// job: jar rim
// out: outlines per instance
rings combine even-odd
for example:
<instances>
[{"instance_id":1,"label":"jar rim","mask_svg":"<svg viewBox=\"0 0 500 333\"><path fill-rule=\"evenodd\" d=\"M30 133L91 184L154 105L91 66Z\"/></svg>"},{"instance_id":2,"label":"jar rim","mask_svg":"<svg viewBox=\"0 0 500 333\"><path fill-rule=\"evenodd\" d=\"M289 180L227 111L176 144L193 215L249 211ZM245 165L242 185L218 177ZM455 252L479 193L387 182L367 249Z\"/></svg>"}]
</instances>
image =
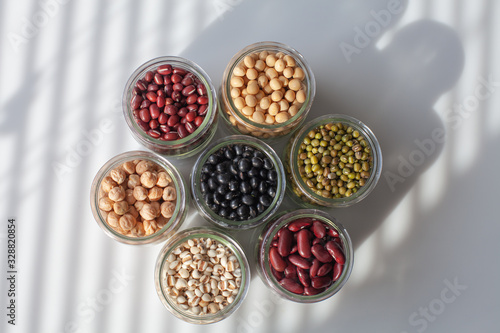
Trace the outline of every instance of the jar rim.
<instances>
[{"instance_id":1,"label":"jar rim","mask_svg":"<svg viewBox=\"0 0 500 333\"><path fill-rule=\"evenodd\" d=\"M177 317L187 322L198 324L207 324L217 322L227 317L237 310L247 295L251 279L251 272L248 260L241 244L234 238L218 227L208 226L202 227L194 227L183 230L169 239L162 248L157 257L155 268L155 287L159 298L166 308ZM190 314L188 311L180 309L165 292L162 281L165 270L166 259L173 250L186 241L195 238L209 238L214 239L230 249L236 257L240 265L241 271L241 282L238 293L235 296L235 300L223 309L213 314L198 315Z\"/></svg>"},{"instance_id":2,"label":"jar rim","mask_svg":"<svg viewBox=\"0 0 500 333\"><path fill-rule=\"evenodd\" d=\"M122 109L127 124L134 134L138 136L140 140L159 147L162 149L173 149L180 148L184 145L198 139L203 136L209 128L211 124L215 122L215 118L217 109L217 95L216 90L208 74L196 63L186 58L175 56L162 56L151 59L139 66L130 76L126 83L122 98ZM203 122L194 132L183 138L171 141L167 141L154 138L148 135L137 123L133 118L132 110L130 106L130 100L132 95L132 91L137 81L143 77L145 73L158 67L165 64L169 64L175 67L180 67L193 73L204 85L207 89L207 96L209 101L207 105L207 113Z\"/></svg>"},{"instance_id":3,"label":"jar rim","mask_svg":"<svg viewBox=\"0 0 500 333\"><path fill-rule=\"evenodd\" d=\"M271 41L262 41L247 46L236 53L230 60L224 72L221 88L222 97L218 104L222 103L222 99L227 100L230 106L231 115L235 117L240 122L251 126L256 129L276 130L293 125L298 121L310 110L315 96L316 88L316 84L314 74L310 66L302 54L290 46L282 43ZM251 53L258 51L270 50L271 49L278 50L278 52L286 53L293 56L295 60L299 63L305 74L305 80L307 88L306 100L296 114L285 122L278 124L266 124L255 122L243 115L236 107L230 95L230 78L235 67L242 62L245 56ZM221 107L221 112L223 112Z\"/></svg>"},{"instance_id":4,"label":"jar rim","mask_svg":"<svg viewBox=\"0 0 500 333\"><path fill-rule=\"evenodd\" d=\"M359 202L368 196L375 188L379 180L382 169L382 153L380 145L375 135L369 127L359 120L351 116L342 114L329 114L314 119L305 124L300 130L295 133L291 141L291 147L289 151L289 155L286 159L292 171L294 181L306 198L323 206L334 207L346 207ZM349 197L341 198L327 198L319 195L310 190L300 176L299 167L297 162L298 150L303 140L308 133L316 128L330 122L339 122L350 126L362 133L371 148L373 159L372 172L365 185L359 190ZM288 188L293 192L291 189L292 184L288 184ZM292 197L296 199L295 192Z\"/></svg>"},{"instance_id":5,"label":"jar rim","mask_svg":"<svg viewBox=\"0 0 500 333\"><path fill-rule=\"evenodd\" d=\"M320 210L314 209L301 209L297 210L289 211L280 214L263 230L256 246L256 257L260 268L261 278L274 292L287 299L295 302L304 303L313 303L322 301L336 294L345 284L349 278L354 264L354 253L351 239L345 227L335 218ZM345 262L341 276L335 281L323 292L312 296L299 295L291 292L282 287L272 273L269 256L269 252L274 235L283 227L292 222L298 219L307 217L317 219L331 227L335 228L338 232L344 248Z\"/></svg>"},{"instance_id":6,"label":"jar rim","mask_svg":"<svg viewBox=\"0 0 500 333\"><path fill-rule=\"evenodd\" d=\"M120 242L134 245L156 243L166 238L179 227L185 218L187 210L187 197L185 191L185 183L182 176L175 167L166 159L151 152L136 150L122 153L115 156L110 159L99 169L94 178L91 186L90 197L91 208L94 218L103 231L111 238ZM124 235L114 230L106 221L103 217L98 205L100 186L103 179L107 176L112 169L124 163L137 159L146 159L160 166L164 171L168 173L174 183L177 195L176 206L173 214L165 226L151 235L140 237L135 237Z\"/></svg>"},{"instance_id":7,"label":"jar rim","mask_svg":"<svg viewBox=\"0 0 500 333\"><path fill-rule=\"evenodd\" d=\"M279 157L271 146L261 140L254 137L243 135L231 135L215 141L201 153L192 169L190 182L192 195L198 209L207 220L221 227L244 230L255 227L268 221L278 209L282 202L286 189L286 184L285 171L282 163ZM263 212L254 218L243 221L232 221L216 214L208 207L202 196L199 182L201 169L211 154L221 149L220 148L235 144L243 144L253 146L266 155L272 161L278 176L276 194L270 206Z\"/></svg>"}]
</instances>

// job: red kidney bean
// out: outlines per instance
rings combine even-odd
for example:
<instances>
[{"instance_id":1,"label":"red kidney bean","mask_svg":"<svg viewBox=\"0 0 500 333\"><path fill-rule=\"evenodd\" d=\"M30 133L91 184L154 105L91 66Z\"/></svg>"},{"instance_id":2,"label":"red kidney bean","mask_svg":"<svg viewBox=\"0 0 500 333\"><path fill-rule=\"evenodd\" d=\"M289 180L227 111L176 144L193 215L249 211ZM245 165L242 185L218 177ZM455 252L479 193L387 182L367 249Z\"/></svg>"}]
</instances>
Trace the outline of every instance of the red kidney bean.
<instances>
[{"instance_id":1,"label":"red kidney bean","mask_svg":"<svg viewBox=\"0 0 500 333\"><path fill-rule=\"evenodd\" d=\"M333 272L332 281L337 281L340 277L342 273L343 269L343 265L342 265L337 262L336 261L333 267Z\"/></svg>"},{"instance_id":2,"label":"red kidney bean","mask_svg":"<svg viewBox=\"0 0 500 333\"><path fill-rule=\"evenodd\" d=\"M333 259L329 252L323 246L319 244L316 244L311 247L311 251L314 256L320 261L323 263L327 263L332 261Z\"/></svg>"},{"instance_id":3,"label":"red kidney bean","mask_svg":"<svg viewBox=\"0 0 500 333\"><path fill-rule=\"evenodd\" d=\"M296 253L298 250L298 246L295 244L292 248L290 252L290 254Z\"/></svg>"},{"instance_id":4,"label":"red kidney bean","mask_svg":"<svg viewBox=\"0 0 500 333\"><path fill-rule=\"evenodd\" d=\"M285 278L279 282L282 287L287 290L293 293L298 294L302 294L304 291L304 287L298 283L291 279Z\"/></svg>"},{"instance_id":5,"label":"red kidney bean","mask_svg":"<svg viewBox=\"0 0 500 333\"><path fill-rule=\"evenodd\" d=\"M326 230L326 229L323 223L319 221L315 220L317 221L313 221L312 227L312 231L316 237L321 239L322 238L325 236Z\"/></svg>"},{"instance_id":6,"label":"red kidney bean","mask_svg":"<svg viewBox=\"0 0 500 333\"><path fill-rule=\"evenodd\" d=\"M317 295L318 294L324 291L324 288L318 289L314 288L311 286L304 288L304 295L309 296Z\"/></svg>"},{"instance_id":7,"label":"red kidney bean","mask_svg":"<svg viewBox=\"0 0 500 333\"><path fill-rule=\"evenodd\" d=\"M287 266L287 264L285 260L280 256L278 251L276 247L271 247L269 253L270 258L270 263L275 270L279 272L283 272Z\"/></svg>"},{"instance_id":8,"label":"red kidney bean","mask_svg":"<svg viewBox=\"0 0 500 333\"><path fill-rule=\"evenodd\" d=\"M318 244L323 245L323 240L320 238L314 238L313 243L312 241L312 245L314 245Z\"/></svg>"},{"instance_id":9,"label":"red kidney bean","mask_svg":"<svg viewBox=\"0 0 500 333\"><path fill-rule=\"evenodd\" d=\"M330 227L329 229L328 227L327 234L330 236L336 238L334 237L339 237L339 233L334 228Z\"/></svg>"},{"instance_id":10,"label":"red kidney bean","mask_svg":"<svg viewBox=\"0 0 500 333\"><path fill-rule=\"evenodd\" d=\"M148 92L146 95L146 96L148 99L149 100L153 103L155 103L157 99L157 94L154 92Z\"/></svg>"},{"instance_id":11,"label":"red kidney bean","mask_svg":"<svg viewBox=\"0 0 500 333\"><path fill-rule=\"evenodd\" d=\"M311 283L311 280L309 275L307 271L304 269L298 267L296 270L297 272L297 276L299 280L304 287L309 287Z\"/></svg>"},{"instance_id":12,"label":"red kidney bean","mask_svg":"<svg viewBox=\"0 0 500 333\"><path fill-rule=\"evenodd\" d=\"M150 112L152 120L153 119L157 119L159 117L160 113L159 107L155 104L151 104L149 108L149 112Z\"/></svg>"},{"instance_id":13,"label":"red kidney bean","mask_svg":"<svg viewBox=\"0 0 500 333\"><path fill-rule=\"evenodd\" d=\"M318 273L318 271L321 265L321 262L317 259L313 259L312 264L310 270L310 276L312 277L316 277Z\"/></svg>"},{"instance_id":14,"label":"red kidney bean","mask_svg":"<svg viewBox=\"0 0 500 333\"><path fill-rule=\"evenodd\" d=\"M343 252L341 248L336 242L332 241L328 241L325 246L327 251L336 262L343 265L345 262L345 258Z\"/></svg>"},{"instance_id":15,"label":"red kidney bean","mask_svg":"<svg viewBox=\"0 0 500 333\"><path fill-rule=\"evenodd\" d=\"M197 127L201 126L202 122L203 124L204 118L204 117L199 116L195 118L194 122Z\"/></svg>"},{"instance_id":16,"label":"red kidney bean","mask_svg":"<svg viewBox=\"0 0 500 333\"><path fill-rule=\"evenodd\" d=\"M305 269L309 269L311 265L311 262L310 262L304 258L297 254L291 254L288 258L289 261L296 266Z\"/></svg>"},{"instance_id":17,"label":"red kidney bean","mask_svg":"<svg viewBox=\"0 0 500 333\"><path fill-rule=\"evenodd\" d=\"M296 235L297 235L297 240L296 238L297 243L298 253L304 258L310 258L311 256L310 234L309 230L305 229L301 229ZM286 230L291 233L292 232L287 229Z\"/></svg>"},{"instance_id":18,"label":"red kidney bean","mask_svg":"<svg viewBox=\"0 0 500 333\"><path fill-rule=\"evenodd\" d=\"M152 81L154 77L154 73L152 71L148 71L145 75L144 79L146 82L150 82Z\"/></svg>"},{"instance_id":19,"label":"red kidney bean","mask_svg":"<svg viewBox=\"0 0 500 333\"><path fill-rule=\"evenodd\" d=\"M274 277L279 281L283 279L284 277L284 276L283 272L279 272L277 271L272 267L271 266L271 271Z\"/></svg>"},{"instance_id":20,"label":"red kidney bean","mask_svg":"<svg viewBox=\"0 0 500 333\"><path fill-rule=\"evenodd\" d=\"M302 218L292 222L288 225L288 229L293 232L295 232L299 231L299 230L310 226L312 223L310 219L311 218Z\"/></svg>"},{"instance_id":21,"label":"red kidney bean","mask_svg":"<svg viewBox=\"0 0 500 333\"><path fill-rule=\"evenodd\" d=\"M139 116L142 121L146 123L148 123L151 119L150 115L150 111L147 109L141 109L139 112Z\"/></svg>"},{"instance_id":22,"label":"red kidney bean","mask_svg":"<svg viewBox=\"0 0 500 333\"><path fill-rule=\"evenodd\" d=\"M180 138L183 138L189 135L189 133L186 129L184 125L179 125L177 129L178 134Z\"/></svg>"},{"instance_id":23,"label":"red kidney bean","mask_svg":"<svg viewBox=\"0 0 500 333\"><path fill-rule=\"evenodd\" d=\"M177 140L179 137L177 132L171 132L167 133L163 136L164 140L170 141Z\"/></svg>"},{"instance_id":24,"label":"red kidney bean","mask_svg":"<svg viewBox=\"0 0 500 333\"><path fill-rule=\"evenodd\" d=\"M324 263L319 269L317 273L317 276L324 276L326 275L332 270L333 266L331 263Z\"/></svg>"},{"instance_id":25,"label":"red kidney bean","mask_svg":"<svg viewBox=\"0 0 500 333\"><path fill-rule=\"evenodd\" d=\"M329 286L332 282L332 280L330 277L324 276L322 277L317 277L311 278L311 284L313 288L318 289L324 288Z\"/></svg>"},{"instance_id":26,"label":"red kidney bean","mask_svg":"<svg viewBox=\"0 0 500 333\"><path fill-rule=\"evenodd\" d=\"M172 72L172 66L168 64L166 65L162 65L157 68L157 72L162 75L171 74Z\"/></svg>"},{"instance_id":27,"label":"red kidney bean","mask_svg":"<svg viewBox=\"0 0 500 333\"><path fill-rule=\"evenodd\" d=\"M289 255L292 247L293 246L292 242L294 237L292 232L287 229L285 229L281 234L278 240L278 250L279 254L283 257L285 257Z\"/></svg>"},{"instance_id":28,"label":"red kidney bean","mask_svg":"<svg viewBox=\"0 0 500 333\"><path fill-rule=\"evenodd\" d=\"M277 247L278 245L278 241L277 240L273 240L271 243L272 248L273 247Z\"/></svg>"},{"instance_id":29,"label":"red kidney bean","mask_svg":"<svg viewBox=\"0 0 500 333\"><path fill-rule=\"evenodd\" d=\"M143 100L141 96L139 95L134 95L131 100L131 108L134 110L138 109L140 106Z\"/></svg>"},{"instance_id":30,"label":"red kidney bean","mask_svg":"<svg viewBox=\"0 0 500 333\"><path fill-rule=\"evenodd\" d=\"M287 278L291 279L295 279L297 276L298 271L297 270L296 266L292 264L290 264L285 268L284 272L284 276Z\"/></svg>"},{"instance_id":31,"label":"red kidney bean","mask_svg":"<svg viewBox=\"0 0 500 333\"><path fill-rule=\"evenodd\" d=\"M167 125L172 127L173 126L175 125L179 122L180 118L177 114L175 114L170 117L169 118L167 122Z\"/></svg>"}]
</instances>

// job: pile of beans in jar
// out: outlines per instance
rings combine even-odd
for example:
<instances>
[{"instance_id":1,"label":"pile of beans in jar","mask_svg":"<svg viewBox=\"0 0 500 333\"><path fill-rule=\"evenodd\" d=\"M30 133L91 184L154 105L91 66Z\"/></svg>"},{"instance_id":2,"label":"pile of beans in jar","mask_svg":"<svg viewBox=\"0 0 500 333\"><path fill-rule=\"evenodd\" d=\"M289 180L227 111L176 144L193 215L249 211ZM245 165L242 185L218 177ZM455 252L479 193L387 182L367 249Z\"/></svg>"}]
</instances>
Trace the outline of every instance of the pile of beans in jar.
<instances>
[{"instance_id":1,"label":"pile of beans in jar","mask_svg":"<svg viewBox=\"0 0 500 333\"><path fill-rule=\"evenodd\" d=\"M269 259L273 275L278 281L281 286L292 293L309 296L318 294L324 291L334 282L338 280L342 273L345 261L342 244L337 230L318 220L310 218L300 218L281 228L274 237L269 251Z\"/></svg>"},{"instance_id":2,"label":"pile of beans in jar","mask_svg":"<svg viewBox=\"0 0 500 333\"><path fill-rule=\"evenodd\" d=\"M306 135L298 151L298 164L300 176L306 185L315 193L326 198L338 198L349 197L365 185L367 180L370 176L373 163L373 159L370 147L367 140L363 137L359 131L350 126L340 123L328 123L313 130Z\"/></svg>"},{"instance_id":3,"label":"pile of beans in jar","mask_svg":"<svg viewBox=\"0 0 500 333\"><path fill-rule=\"evenodd\" d=\"M231 90L230 94L235 107L245 116L252 121L269 125L284 123L296 115L307 98L306 86L304 82L305 76L304 70L297 64L294 57L280 52L261 51L247 55L234 69L230 81Z\"/></svg>"},{"instance_id":4,"label":"pile of beans in jar","mask_svg":"<svg viewBox=\"0 0 500 333\"><path fill-rule=\"evenodd\" d=\"M240 289L242 272L238 259L228 247L211 238L191 238L172 251L165 261L168 266L164 280L165 292L179 308L197 315L215 314L233 302Z\"/></svg>"},{"instance_id":5,"label":"pile of beans in jar","mask_svg":"<svg viewBox=\"0 0 500 333\"><path fill-rule=\"evenodd\" d=\"M126 162L110 171L101 182L99 200L98 204L101 214L112 229L123 235L133 237L140 237L152 235L164 227L172 216L176 208L177 192L171 178L164 168L149 160L135 160Z\"/></svg>"},{"instance_id":6,"label":"pile of beans in jar","mask_svg":"<svg viewBox=\"0 0 500 333\"><path fill-rule=\"evenodd\" d=\"M276 194L278 175L273 162L262 152L258 149L248 145L236 144L223 147L209 156L201 169L200 188L204 201L213 212L224 218L234 221L248 220L256 217L263 212L271 205Z\"/></svg>"},{"instance_id":7,"label":"pile of beans in jar","mask_svg":"<svg viewBox=\"0 0 500 333\"><path fill-rule=\"evenodd\" d=\"M161 65L154 71L148 71L143 78L137 81L133 90L130 105L133 112L133 116L140 128L153 138L168 141L177 140L193 133L203 122L208 109L207 87L202 83L196 75L182 68L174 67L170 65Z\"/></svg>"}]
</instances>

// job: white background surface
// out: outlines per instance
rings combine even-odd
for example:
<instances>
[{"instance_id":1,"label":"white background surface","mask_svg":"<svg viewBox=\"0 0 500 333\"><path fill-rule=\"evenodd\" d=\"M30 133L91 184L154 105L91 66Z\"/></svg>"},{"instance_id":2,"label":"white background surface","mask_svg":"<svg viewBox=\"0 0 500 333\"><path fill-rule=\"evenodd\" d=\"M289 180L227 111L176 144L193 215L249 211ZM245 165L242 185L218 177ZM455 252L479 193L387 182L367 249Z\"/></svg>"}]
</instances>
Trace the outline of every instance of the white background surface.
<instances>
[{"instance_id":1,"label":"white background surface","mask_svg":"<svg viewBox=\"0 0 500 333\"><path fill-rule=\"evenodd\" d=\"M0 166L0 266L1 332L231 332L498 332L500 307L499 226L498 209L500 112L499 27L500 2L491 0L401 1L401 13L391 14L383 28L372 12L388 11L388 1L261 1L239 0L182 1L103 1L89 0L27 1L0 1L0 144L2 155ZM316 75L317 95L308 120L327 113L346 113L363 121L375 132L382 146L384 161L382 177L375 191L358 206L329 212L346 226L355 244L355 263L350 280L336 296L319 304L305 305L276 300L255 273L247 299L236 313L218 324L206 326L189 325L171 315L160 302L154 289L153 272L156 256L162 245L139 248L120 244L105 236L92 218L89 202L90 183L100 166L118 153L141 148L132 138L121 113L120 99L128 75L143 62L161 55L178 55L191 59L204 68L218 87L225 65L236 52L250 43L268 40L279 41L294 47L306 57ZM7 218L17 220L17 245L16 326L7 325L7 244ZM76 151L85 145L86 134L97 130L110 119L114 129L105 133L83 154ZM194 158L175 163L187 178ZM257 233L250 231L236 236L250 247ZM433 141L432 132L443 128L447 134L441 143ZM200 218L193 208L184 226L194 225ZM346 57L341 48L357 47L356 52ZM368 28L371 36L362 41L357 35ZM116 274L126 275L130 280L116 284ZM400 177L391 187L387 175ZM449 283L461 285L459 290L450 290ZM483 79L497 82L487 87L482 83ZM53 165L65 166L58 174Z\"/></svg>"}]
</instances>

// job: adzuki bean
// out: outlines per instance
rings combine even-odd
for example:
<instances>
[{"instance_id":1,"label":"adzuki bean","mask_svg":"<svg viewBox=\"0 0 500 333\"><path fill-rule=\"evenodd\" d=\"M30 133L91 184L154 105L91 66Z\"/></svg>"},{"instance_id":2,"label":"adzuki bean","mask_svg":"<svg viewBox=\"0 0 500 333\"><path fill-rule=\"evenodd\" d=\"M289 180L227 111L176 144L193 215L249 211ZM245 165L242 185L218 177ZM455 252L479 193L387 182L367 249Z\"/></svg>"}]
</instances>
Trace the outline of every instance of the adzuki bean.
<instances>
[{"instance_id":1,"label":"adzuki bean","mask_svg":"<svg viewBox=\"0 0 500 333\"><path fill-rule=\"evenodd\" d=\"M133 116L140 128L153 138L167 141L171 141L186 137L195 132L197 128L201 126L205 118L209 100L206 87L194 74L181 68L177 68L167 64L159 66L156 70L147 72L143 77L137 81L132 91L132 96L130 100L130 106L133 112Z\"/></svg>"},{"instance_id":2,"label":"adzuki bean","mask_svg":"<svg viewBox=\"0 0 500 333\"><path fill-rule=\"evenodd\" d=\"M341 277L345 262L345 258L341 241L338 231L321 221L313 218L300 218L284 226L274 235L269 252L270 268L273 276L283 288L293 293L308 296L316 295L326 290L330 285Z\"/></svg>"}]
</instances>

